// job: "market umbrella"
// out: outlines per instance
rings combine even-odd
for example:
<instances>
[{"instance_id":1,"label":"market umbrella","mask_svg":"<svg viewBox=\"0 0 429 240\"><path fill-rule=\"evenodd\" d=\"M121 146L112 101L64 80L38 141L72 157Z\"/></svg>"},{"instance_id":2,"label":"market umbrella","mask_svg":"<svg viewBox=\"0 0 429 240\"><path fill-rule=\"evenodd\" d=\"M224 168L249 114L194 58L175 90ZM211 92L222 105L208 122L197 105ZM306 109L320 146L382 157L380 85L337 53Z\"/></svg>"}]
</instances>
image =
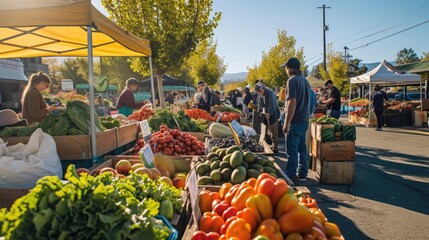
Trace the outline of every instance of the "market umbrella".
<instances>
[{"instance_id":1,"label":"market umbrella","mask_svg":"<svg viewBox=\"0 0 429 240\"><path fill-rule=\"evenodd\" d=\"M76 57L88 57L88 61L90 93L90 111L95 110L93 101L94 95L93 56L149 56L150 68L152 67L150 44L148 40L138 38L117 25L93 7L90 0L40 0L36 1L20 0L1 0L0 5L0 58L55 57L71 56ZM92 159L96 160L96 143L94 121L94 117L91 113L91 141ZM152 70L151 75L153 80Z\"/></svg>"}]
</instances>

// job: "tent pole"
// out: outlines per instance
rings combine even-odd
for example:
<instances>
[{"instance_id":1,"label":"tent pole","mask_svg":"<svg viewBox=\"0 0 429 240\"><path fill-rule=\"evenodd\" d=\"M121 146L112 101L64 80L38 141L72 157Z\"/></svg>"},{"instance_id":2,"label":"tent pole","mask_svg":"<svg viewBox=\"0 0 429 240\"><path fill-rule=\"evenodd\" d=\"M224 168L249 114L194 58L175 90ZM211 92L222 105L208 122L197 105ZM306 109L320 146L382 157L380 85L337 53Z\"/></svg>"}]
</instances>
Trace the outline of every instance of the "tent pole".
<instances>
[{"instance_id":1,"label":"tent pole","mask_svg":"<svg viewBox=\"0 0 429 240\"><path fill-rule=\"evenodd\" d=\"M371 81L369 84L369 93L368 98L369 102L368 111L368 126L370 125L371 119L371 108L372 104L371 99L371 92L372 94L371 89L372 89L371 86Z\"/></svg>"},{"instance_id":2,"label":"tent pole","mask_svg":"<svg viewBox=\"0 0 429 240\"><path fill-rule=\"evenodd\" d=\"M156 100L155 96L154 81L153 77L152 60L151 56L149 56L150 73L151 77L151 83L152 99L152 104L154 109L156 109L155 98Z\"/></svg>"},{"instance_id":3,"label":"tent pole","mask_svg":"<svg viewBox=\"0 0 429 240\"><path fill-rule=\"evenodd\" d=\"M96 135L95 126L94 105L94 89L93 84L94 86L93 69L93 59L92 38L92 26L88 26L87 29L87 34L88 56L88 69L89 85L89 89L90 97L89 95L90 109L90 126L91 148L91 152L92 160L93 164L96 164L97 160L96 153Z\"/></svg>"},{"instance_id":4,"label":"tent pole","mask_svg":"<svg viewBox=\"0 0 429 240\"><path fill-rule=\"evenodd\" d=\"M350 81L349 88L349 100L348 104L349 102L348 106L348 110L347 117L348 115L348 120L350 123L350 109L351 95L351 79L348 80Z\"/></svg>"}]
</instances>

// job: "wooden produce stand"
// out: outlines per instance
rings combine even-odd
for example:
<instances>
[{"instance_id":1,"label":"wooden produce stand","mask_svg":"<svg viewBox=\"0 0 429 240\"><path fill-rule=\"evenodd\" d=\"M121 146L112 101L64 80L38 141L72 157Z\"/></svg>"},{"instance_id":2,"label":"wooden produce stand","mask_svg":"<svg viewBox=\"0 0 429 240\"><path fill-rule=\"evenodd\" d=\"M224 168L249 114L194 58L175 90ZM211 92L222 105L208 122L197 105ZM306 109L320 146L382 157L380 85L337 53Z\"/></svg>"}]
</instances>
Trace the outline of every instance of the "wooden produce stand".
<instances>
[{"instance_id":1,"label":"wooden produce stand","mask_svg":"<svg viewBox=\"0 0 429 240\"><path fill-rule=\"evenodd\" d=\"M329 184L352 184L354 177L355 151L355 141L344 141L322 142L321 139L321 124L315 123L311 123L311 144L312 166L312 170L315 171L316 178L319 182Z\"/></svg>"}]
</instances>

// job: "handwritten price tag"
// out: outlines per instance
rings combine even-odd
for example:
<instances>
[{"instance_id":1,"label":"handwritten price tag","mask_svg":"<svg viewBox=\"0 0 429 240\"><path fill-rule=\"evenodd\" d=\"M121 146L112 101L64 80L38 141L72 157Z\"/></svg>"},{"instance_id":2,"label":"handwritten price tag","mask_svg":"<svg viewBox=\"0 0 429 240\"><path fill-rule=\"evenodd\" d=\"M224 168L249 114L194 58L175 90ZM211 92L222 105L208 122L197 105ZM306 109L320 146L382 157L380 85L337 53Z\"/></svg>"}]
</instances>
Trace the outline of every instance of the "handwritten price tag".
<instances>
[{"instance_id":1,"label":"handwritten price tag","mask_svg":"<svg viewBox=\"0 0 429 240\"><path fill-rule=\"evenodd\" d=\"M140 122L140 126L142 133L144 142L147 144L151 138L151 133L149 125L147 120L144 120Z\"/></svg>"},{"instance_id":2,"label":"handwritten price tag","mask_svg":"<svg viewBox=\"0 0 429 240\"><path fill-rule=\"evenodd\" d=\"M155 167L154 160L154 155L149 144L147 145L145 145L139 152L140 159L142 160L143 164L146 168L151 168Z\"/></svg>"},{"instance_id":3,"label":"handwritten price tag","mask_svg":"<svg viewBox=\"0 0 429 240\"><path fill-rule=\"evenodd\" d=\"M196 221L197 223L199 218L200 220L201 215L201 211L198 206L198 181L195 169L193 169L190 173L189 177L188 178L187 186L190 196L191 206L193 210L193 215L195 223Z\"/></svg>"},{"instance_id":4,"label":"handwritten price tag","mask_svg":"<svg viewBox=\"0 0 429 240\"><path fill-rule=\"evenodd\" d=\"M233 129L237 134L239 136L243 136L244 134L244 130L242 126L235 120L234 119L231 123L231 125Z\"/></svg>"}]
</instances>

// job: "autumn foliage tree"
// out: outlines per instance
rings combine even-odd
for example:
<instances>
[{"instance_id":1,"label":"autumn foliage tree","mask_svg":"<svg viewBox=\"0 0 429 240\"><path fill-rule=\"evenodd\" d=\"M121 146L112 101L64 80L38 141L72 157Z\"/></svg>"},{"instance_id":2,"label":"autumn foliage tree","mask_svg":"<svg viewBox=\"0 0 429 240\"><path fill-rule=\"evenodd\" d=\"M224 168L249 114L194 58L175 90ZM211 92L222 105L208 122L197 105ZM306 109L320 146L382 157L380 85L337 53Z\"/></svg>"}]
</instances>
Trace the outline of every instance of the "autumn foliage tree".
<instances>
[{"instance_id":1,"label":"autumn foliage tree","mask_svg":"<svg viewBox=\"0 0 429 240\"><path fill-rule=\"evenodd\" d=\"M333 81L335 86L344 94L349 91L349 79L347 74L348 72L348 65L343 61L342 54L341 52L335 52L332 47L333 46L329 46L329 50L327 56L327 71L324 70L323 67L319 67L322 76L324 80L330 79Z\"/></svg>"},{"instance_id":2,"label":"autumn foliage tree","mask_svg":"<svg viewBox=\"0 0 429 240\"><path fill-rule=\"evenodd\" d=\"M161 106L164 107L164 100L162 88L162 78L165 73L174 70L179 70L184 62L196 48L199 43L204 40L209 38L213 35L213 31L221 17L221 13L212 13L213 0L195 0L191 1L175 0L142 0L138 1L130 0L102 0L102 4L107 10L112 20L122 27L138 37L149 39L152 53L153 70L157 78L158 84L158 90ZM149 63L148 58L134 57L132 60L132 66L133 70L144 75L149 75Z\"/></svg>"}]
</instances>

